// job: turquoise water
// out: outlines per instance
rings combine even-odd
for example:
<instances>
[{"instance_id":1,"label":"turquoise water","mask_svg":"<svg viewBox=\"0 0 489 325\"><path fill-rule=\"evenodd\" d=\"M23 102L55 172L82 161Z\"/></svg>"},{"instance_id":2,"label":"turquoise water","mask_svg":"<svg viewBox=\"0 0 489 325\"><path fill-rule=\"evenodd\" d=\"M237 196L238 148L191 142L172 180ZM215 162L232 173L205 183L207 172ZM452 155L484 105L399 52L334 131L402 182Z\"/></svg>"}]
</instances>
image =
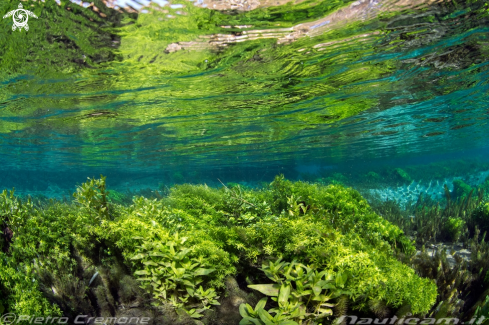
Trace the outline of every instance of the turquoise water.
<instances>
[{"instance_id":1,"label":"turquoise water","mask_svg":"<svg viewBox=\"0 0 489 325\"><path fill-rule=\"evenodd\" d=\"M317 165L321 170L349 168L353 170L389 164L401 167L408 161L416 160L425 164L446 157L487 160L487 100L488 16L483 1L463 4L448 1L435 4L422 3L370 2L368 6L326 1L319 3L305 2L297 5L260 8L249 11L214 11L187 2L184 7L150 5L144 13L121 13L99 4L107 18L74 4L33 4L41 18L29 20L31 29L24 33L9 31L12 22L4 19L0 116L1 166L5 184L21 191L44 190L46 186L72 187L89 175L110 174L109 182L131 182L140 175L167 183L172 173L182 173L183 181L214 182L219 176L230 181L268 181L279 172L297 178L302 165ZM300 24L310 27L307 33L301 32ZM247 37L238 43L233 43L233 37ZM22 181L22 175L40 175ZM183 49L171 52L169 44ZM226 25L247 27L221 28Z\"/></svg>"}]
</instances>

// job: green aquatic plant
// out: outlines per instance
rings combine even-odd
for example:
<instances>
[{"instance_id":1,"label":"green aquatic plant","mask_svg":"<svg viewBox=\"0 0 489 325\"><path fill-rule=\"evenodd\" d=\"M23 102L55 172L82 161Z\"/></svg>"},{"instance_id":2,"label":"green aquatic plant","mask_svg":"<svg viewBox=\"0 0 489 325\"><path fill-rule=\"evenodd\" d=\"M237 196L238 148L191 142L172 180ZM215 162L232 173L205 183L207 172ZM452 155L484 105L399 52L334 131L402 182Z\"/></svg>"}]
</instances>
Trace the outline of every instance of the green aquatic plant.
<instances>
[{"instance_id":1,"label":"green aquatic plant","mask_svg":"<svg viewBox=\"0 0 489 325\"><path fill-rule=\"evenodd\" d=\"M481 190L483 190L486 197L489 196L489 175L484 181L483 183L478 186Z\"/></svg>"},{"instance_id":2,"label":"green aquatic plant","mask_svg":"<svg viewBox=\"0 0 489 325\"><path fill-rule=\"evenodd\" d=\"M240 304L240 314L243 318L239 324L242 325L267 325L271 324L294 325L298 325L298 323L292 320L291 321L292 315L284 314L279 311L271 312L265 310L265 305L267 304L268 298L262 298L257 304L254 308L248 304Z\"/></svg>"},{"instance_id":3,"label":"green aquatic plant","mask_svg":"<svg viewBox=\"0 0 489 325\"><path fill-rule=\"evenodd\" d=\"M474 230L476 226L482 231L480 232L489 232L489 202L487 201L483 201L485 202L481 202L479 206L473 211L470 217L473 229L471 230Z\"/></svg>"},{"instance_id":4,"label":"green aquatic plant","mask_svg":"<svg viewBox=\"0 0 489 325\"><path fill-rule=\"evenodd\" d=\"M90 217L99 222L103 219L109 218L108 193L106 189L106 185L105 181L106 177L101 176L101 179L91 179L89 178L87 182L77 187L77 191L73 195L75 202L81 205L83 209Z\"/></svg>"},{"instance_id":5,"label":"green aquatic plant","mask_svg":"<svg viewBox=\"0 0 489 325\"><path fill-rule=\"evenodd\" d=\"M375 210L382 211L383 216L401 227L406 233L415 237L421 251L406 262L413 266L418 275L432 279L437 283L438 295L436 303L429 313L438 317L466 317L472 313L473 302L477 300L480 293L488 289L488 284L485 279L489 270L489 247L473 219L473 214L482 211L485 203L482 189L478 190L476 195L470 194L466 197L455 201L451 200L451 194L445 185L446 201L445 207L440 207L439 203L433 206L430 202L421 198L415 207L410 207L407 211L402 209L393 202L380 203L376 201ZM461 238L459 244L442 245L440 241L456 241L457 237ZM469 250L458 253L454 253L463 248ZM466 261L470 251L470 263ZM430 248L431 252L425 249L425 245ZM410 217L412 212L416 216ZM469 233L467 228L472 229ZM451 251L451 256L447 253Z\"/></svg>"},{"instance_id":6,"label":"green aquatic plant","mask_svg":"<svg viewBox=\"0 0 489 325\"><path fill-rule=\"evenodd\" d=\"M107 198L110 203L115 204L126 204L131 202L130 197L126 194L113 190L109 190L108 193Z\"/></svg>"},{"instance_id":7,"label":"green aquatic plant","mask_svg":"<svg viewBox=\"0 0 489 325\"><path fill-rule=\"evenodd\" d=\"M143 288L151 292L156 300L169 303L174 307L185 311L193 318L199 318L203 316L203 312L211 307L211 305L219 305L218 298L215 289L209 286L208 282L205 282L206 277L217 270L209 268L204 256L190 257L193 249L183 246L187 238L180 238L177 232L171 240L165 243L144 241L145 238L138 238L143 241L136 251L136 253L130 260L137 261L140 269L135 273Z\"/></svg>"},{"instance_id":8,"label":"green aquatic plant","mask_svg":"<svg viewBox=\"0 0 489 325\"><path fill-rule=\"evenodd\" d=\"M211 188L205 185L180 185L172 187L163 198L134 197L131 205L111 204L104 178L89 180L77 188L73 201L60 202L52 200L36 206L29 199L21 200L11 192L4 191L0 196L0 215L13 236L9 242L3 240L2 265L0 272L1 303L8 312L37 312L41 315L66 315L70 317L78 313L110 313L124 299L125 303L144 297L139 303L147 309L152 304L172 307L165 312L171 323L185 322L185 317L205 320L211 307L222 301L226 279L238 275L251 279L262 279L256 269L261 263L267 273L270 262L281 258L294 262L277 271L280 276L288 266L296 279L291 282L291 296L275 310L265 309L270 317L290 317L296 302L309 307L299 313L306 320L328 313L326 304L332 304L333 286L349 293L337 299L353 309L368 310L379 301L393 309L409 302L414 312L423 312L433 305L435 289L432 283L416 276L413 270L395 259L394 251L412 252L412 244L399 229L374 213L358 192L336 185L326 186L301 182L291 182L279 176L272 183L257 189L234 187ZM292 295L313 283L318 275L328 283L317 296L314 291L301 293L310 303ZM351 274L343 288L335 281L337 274ZM180 315L174 316L175 310L186 310ZM143 291L135 285L135 278L143 287ZM300 276L313 278L299 281Z\"/></svg>"},{"instance_id":9,"label":"green aquatic plant","mask_svg":"<svg viewBox=\"0 0 489 325\"><path fill-rule=\"evenodd\" d=\"M466 225L465 221L461 218L455 218L449 217L446 223L445 228L446 233L451 241L453 242L457 242L462 234Z\"/></svg>"},{"instance_id":10,"label":"green aquatic plant","mask_svg":"<svg viewBox=\"0 0 489 325\"><path fill-rule=\"evenodd\" d=\"M348 182L348 178L344 175L340 173L333 173L332 175L324 178L319 179L319 182L323 184L330 185L328 184L339 185L343 185L347 183Z\"/></svg>"},{"instance_id":11,"label":"green aquatic plant","mask_svg":"<svg viewBox=\"0 0 489 325\"><path fill-rule=\"evenodd\" d=\"M326 270L319 272L313 268L294 261L290 263L279 260L271 261L263 265L261 269L273 283L248 285L248 287L271 297L276 303L276 307L267 311L263 309L267 301L262 299L254 309L247 305L241 305L239 310L244 319L239 324L253 324L260 320L266 322L267 318L275 324L280 324L286 320L291 324L311 324L316 321L333 315L334 299L349 293L344 290L348 275L344 273L336 273ZM276 314L273 318L269 314Z\"/></svg>"},{"instance_id":12,"label":"green aquatic plant","mask_svg":"<svg viewBox=\"0 0 489 325\"><path fill-rule=\"evenodd\" d=\"M469 195L473 190L473 188L462 180L458 179L453 181L453 190L451 194L453 199L462 199L468 197Z\"/></svg>"},{"instance_id":13,"label":"green aquatic plant","mask_svg":"<svg viewBox=\"0 0 489 325\"><path fill-rule=\"evenodd\" d=\"M459 298L468 296L475 287L473 286L474 276L468 268L467 262L458 255L455 255L452 264L448 259L446 248L437 249L432 253L428 253L423 247L420 253L414 257L410 262L416 270L416 272L420 275L434 280L437 285L438 293L435 306L430 310L430 314L437 313L437 318L446 317L460 317L467 306L464 306L464 300Z\"/></svg>"},{"instance_id":14,"label":"green aquatic plant","mask_svg":"<svg viewBox=\"0 0 489 325\"><path fill-rule=\"evenodd\" d=\"M477 308L473 316L473 318L474 318L479 321L480 319L480 325L485 325L489 324L489 296L486 296L484 301L482 301L480 305ZM489 10L488 8L488 12L489 14Z\"/></svg>"},{"instance_id":15,"label":"green aquatic plant","mask_svg":"<svg viewBox=\"0 0 489 325\"><path fill-rule=\"evenodd\" d=\"M487 281L487 275L489 271L489 241L486 240L487 233L481 234L480 230L476 226L474 237L470 239L468 244L470 251L470 270L475 276L473 286L479 290L485 290L489 289L489 284Z\"/></svg>"},{"instance_id":16,"label":"green aquatic plant","mask_svg":"<svg viewBox=\"0 0 489 325\"><path fill-rule=\"evenodd\" d=\"M368 182L375 183L380 182L382 178L381 177L378 173L371 171L364 176L364 177Z\"/></svg>"},{"instance_id":17,"label":"green aquatic plant","mask_svg":"<svg viewBox=\"0 0 489 325\"><path fill-rule=\"evenodd\" d=\"M467 241L469 234L469 229L472 234L476 223L472 212L484 201L483 191L479 189L477 192L473 190L467 195L457 200L453 200L450 192L445 184L445 197L447 203L443 206L438 202L434 203L432 199L421 196L415 204L406 209L401 209L395 201L380 201L373 198L371 200L374 210L380 214L387 220L400 227L407 235L412 236L419 245L423 245L429 243L437 243L437 241L452 241L458 238L463 241Z\"/></svg>"},{"instance_id":18,"label":"green aquatic plant","mask_svg":"<svg viewBox=\"0 0 489 325\"><path fill-rule=\"evenodd\" d=\"M395 168L393 169L388 171L387 174L389 179L395 182L406 184L410 184L413 180L411 176L404 169L400 168Z\"/></svg>"},{"instance_id":19,"label":"green aquatic plant","mask_svg":"<svg viewBox=\"0 0 489 325\"><path fill-rule=\"evenodd\" d=\"M300 199L300 197L296 199L293 195L292 196L288 198L287 202L289 206L288 212L290 216L298 216L301 214L305 214L307 211L308 207L303 204L305 203L301 202L297 203L297 199Z\"/></svg>"}]
</instances>

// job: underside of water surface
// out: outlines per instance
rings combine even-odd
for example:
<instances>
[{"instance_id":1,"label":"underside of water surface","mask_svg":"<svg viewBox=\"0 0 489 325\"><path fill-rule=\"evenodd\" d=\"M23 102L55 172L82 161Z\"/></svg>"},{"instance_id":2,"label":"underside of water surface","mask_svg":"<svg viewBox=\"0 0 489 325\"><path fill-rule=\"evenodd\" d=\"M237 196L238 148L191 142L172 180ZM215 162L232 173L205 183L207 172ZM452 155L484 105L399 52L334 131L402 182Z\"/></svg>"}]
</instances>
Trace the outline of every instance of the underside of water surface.
<instances>
[{"instance_id":1,"label":"underside of water surface","mask_svg":"<svg viewBox=\"0 0 489 325\"><path fill-rule=\"evenodd\" d=\"M485 234L489 229L489 4L483 0L175 0L1 1L0 42L0 192L0 324L190 324L223 325L430 324L459 323L487 325L489 317L489 243Z\"/></svg>"}]
</instances>

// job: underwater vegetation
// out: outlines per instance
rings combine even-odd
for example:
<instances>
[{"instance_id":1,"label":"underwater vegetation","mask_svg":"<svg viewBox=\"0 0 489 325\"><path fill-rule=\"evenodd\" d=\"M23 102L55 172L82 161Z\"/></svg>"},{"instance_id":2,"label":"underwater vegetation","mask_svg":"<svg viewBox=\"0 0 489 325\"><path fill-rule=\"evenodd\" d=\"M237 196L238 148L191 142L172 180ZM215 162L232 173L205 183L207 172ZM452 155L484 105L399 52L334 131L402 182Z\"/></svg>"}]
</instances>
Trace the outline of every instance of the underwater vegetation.
<instances>
[{"instance_id":1,"label":"underwater vegetation","mask_svg":"<svg viewBox=\"0 0 489 325\"><path fill-rule=\"evenodd\" d=\"M483 325L487 325L489 322L489 296L486 296L485 300L478 306L474 315L474 317L478 317L479 319L482 315L483 316L486 318L481 324Z\"/></svg>"},{"instance_id":2,"label":"underwater vegetation","mask_svg":"<svg viewBox=\"0 0 489 325\"><path fill-rule=\"evenodd\" d=\"M483 232L487 231L487 196L482 188L471 188L467 194L463 191L452 191L451 193L445 184L445 202L441 204L435 201L429 196L420 195L417 202L405 209L401 208L395 200L390 200L383 202L373 197L369 200L375 211L388 220L399 226L408 235L414 237L417 244L422 245L439 241L448 241L452 242L465 241L470 237L474 235L477 229ZM457 193L458 197L453 199L454 193Z\"/></svg>"},{"instance_id":3,"label":"underwater vegetation","mask_svg":"<svg viewBox=\"0 0 489 325\"><path fill-rule=\"evenodd\" d=\"M468 318L473 315L480 315L487 304L486 297L489 292L489 245L487 240L488 210L487 196L484 191L487 181L478 188L472 188L462 181L457 183L454 191L450 192L445 184L445 202L441 204L428 196L420 196L417 202L405 209L400 207L394 200L383 202L373 199L370 202L374 210L388 220L397 225L411 238L416 242L417 254L412 257L400 256L406 263L410 263L418 275L432 279L436 282L438 290L437 302L429 314L437 317L449 317Z\"/></svg>"},{"instance_id":4,"label":"underwater vegetation","mask_svg":"<svg viewBox=\"0 0 489 325\"><path fill-rule=\"evenodd\" d=\"M409 310L414 314L426 314L437 300L437 288L432 280L418 276L413 268L397 259L396 255L412 256L415 252L414 245L399 228L375 213L364 198L355 190L338 185L327 186L302 182L291 182L278 175L273 182L260 189L244 189L239 186L215 188L186 184L174 186L161 198L134 197L131 205L122 205L108 198L117 196L106 188L104 177L89 180L78 187L71 202L51 201L38 206L29 198L22 200L6 189L0 196L0 211L3 233L0 242L0 289L2 293L0 303L4 311L19 314L51 315L68 317L72 322L74 315L109 316L126 315L130 311L139 315L150 315L155 323L187 324L194 321L209 324L257 324L266 319L274 324L316 324L329 321L348 310L374 314L380 305L384 311Z\"/></svg>"}]
</instances>

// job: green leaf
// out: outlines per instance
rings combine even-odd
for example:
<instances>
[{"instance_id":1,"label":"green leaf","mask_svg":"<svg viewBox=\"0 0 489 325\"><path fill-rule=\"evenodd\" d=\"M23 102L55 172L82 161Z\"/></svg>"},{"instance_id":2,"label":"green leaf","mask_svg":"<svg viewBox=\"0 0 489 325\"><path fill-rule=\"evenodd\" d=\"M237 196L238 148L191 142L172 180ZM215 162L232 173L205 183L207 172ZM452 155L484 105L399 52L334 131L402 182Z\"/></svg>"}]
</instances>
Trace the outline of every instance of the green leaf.
<instances>
[{"instance_id":1,"label":"green leaf","mask_svg":"<svg viewBox=\"0 0 489 325\"><path fill-rule=\"evenodd\" d=\"M280 287L278 284L259 284L257 285L248 285L249 288L256 290L266 295L271 296L278 296Z\"/></svg>"},{"instance_id":2,"label":"green leaf","mask_svg":"<svg viewBox=\"0 0 489 325\"><path fill-rule=\"evenodd\" d=\"M240 321L239 325L262 325L262 323L257 319L256 319L249 317L245 317Z\"/></svg>"},{"instance_id":3,"label":"green leaf","mask_svg":"<svg viewBox=\"0 0 489 325\"><path fill-rule=\"evenodd\" d=\"M321 313L317 316L317 318L321 318L329 316L331 316L333 313L331 309L329 309L320 308L317 310Z\"/></svg>"},{"instance_id":4,"label":"green leaf","mask_svg":"<svg viewBox=\"0 0 489 325\"><path fill-rule=\"evenodd\" d=\"M199 268L194 271L194 275L200 276L207 275L215 271L215 269L209 269Z\"/></svg>"},{"instance_id":5,"label":"green leaf","mask_svg":"<svg viewBox=\"0 0 489 325\"><path fill-rule=\"evenodd\" d=\"M194 288L195 286L196 285L188 280L183 280L182 283L187 286L190 287Z\"/></svg>"},{"instance_id":6,"label":"green leaf","mask_svg":"<svg viewBox=\"0 0 489 325\"><path fill-rule=\"evenodd\" d=\"M147 254L140 253L131 258L131 260L141 259L146 257L149 255Z\"/></svg>"},{"instance_id":7,"label":"green leaf","mask_svg":"<svg viewBox=\"0 0 489 325\"><path fill-rule=\"evenodd\" d=\"M239 309L240 315L244 318L249 317L250 315L248 311L250 310L248 309L252 307L247 304L243 304L245 303L241 304L240 303ZM249 308L246 307L250 306L249 307ZM241 325L241 322L240 323Z\"/></svg>"},{"instance_id":8,"label":"green leaf","mask_svg":"<svg viewBox=\"0 0 489 325\"><path fill-rule=\"evenodd\" d=\"M278 297L278 301L279 305L283 305L288 301L290 294L291 289L290 285L282 285L281 289L280 287L280 292Z\"/></svg>"},{"instance_id":9,"label":"green leaf","mask_svg":"<svg viewBox=\"0 0 489 325\"><path fill-rule=\"evenodd\" d=\"M174 257L177 259L183 259L185 256L186 255L192 250L187 248L182 250Z\"/></svg>"},{"instance_id":10,"label":"green leaf","mask_svg":"<svg viewBox=\"0 0 489 325\"><path fill-rule=\"evenodd\" d=\"M313 286L312 289L313 292L315 296L319 296L321 294L322 290L322 288L321 287L316 285L317 286Z\"/></svg>"},{"instance_id":11,"label":"green leaf","mask_svg":"<svg viewBox=\"0 0 489 325\"><path fill-rule=\"evenodd\" d=\"M282 321L278 324L281 325L298 325L298 323L294 321L290 320L286 320Z\"/></svg>"},{"instance_id":12,"label":"green leaf","mask_svg":"<svg viewBox=\"0 0 489 325\"><path fill-rule=\"evenodd\" d=\"M339 273L336 277L336 286L343 288L348 278L348 275L345 273Z\"/></svg>"},{"instance_id":13,"label":"green leaf","mask_svg":"<svg viewBox=\"0 0 489 325\"><path fill-rule=\"evenodd\" d=\"M187 292L190 296L194 296L195 290L191 287L186 287Z\"/></svg>"},{"instance_id":14,"label":"green leaf","mask_svg":"<svg viewBox=\"0 0 489 325\"><path fill-rule=\"evenodd\" d=\"M273 321L273 317L265 310L263 309L261 309L257 312L259 316L261 321L265 323L265 325L275 325Z\"/></svg>"},{"instance_id":15,"label":"green leaf","mask_svg":"<svg viewBox=\"0 0 489 325\"><path fill-rule=\"evenodd\" d=\"M150 275L150 273L148 271L144 270L141 270L137 271L133 274L138 275Z\"/></svg>"},{"instance_id":16,"label":"green leaf","mask_svg":"<svg viewBox=\"0 0 489 325\"><path fill-rule=\"evenodd\" d=\"M166 255L162 253L158 252L153 252L149 253L150 256L163 257L167 256Z\"/></svg>"},{"instance_id":17,"label":"green leaf","mask_svg":"<svg viewBox=\"0 0 489 325\"><path fill-rule=\"evenodd\" d=\"M259 301L255 307L255 311L257 311L264 308L268 300L268 298L264 297L266 298L263 298Z\"/></svg>"},{"instance_id":18,"label":"green leaf","mask_svg":"<svg viewBox=\"0 0 489 325\"><path fill-rule=\"evenodd\" d=\"M190 315L192 318L200 318L204 316L205 315L195 312Z\"/></svg>"}]
</instances>

